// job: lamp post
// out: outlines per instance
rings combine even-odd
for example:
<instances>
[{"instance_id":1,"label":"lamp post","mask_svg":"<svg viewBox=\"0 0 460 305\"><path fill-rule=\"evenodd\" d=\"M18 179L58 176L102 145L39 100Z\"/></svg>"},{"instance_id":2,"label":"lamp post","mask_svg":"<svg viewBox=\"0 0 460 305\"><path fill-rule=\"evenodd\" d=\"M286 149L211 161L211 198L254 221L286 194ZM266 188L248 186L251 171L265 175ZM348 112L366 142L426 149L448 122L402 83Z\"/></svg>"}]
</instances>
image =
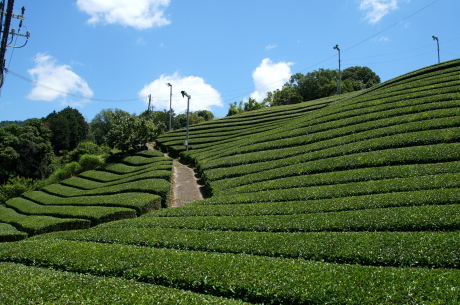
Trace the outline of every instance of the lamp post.
<instances>
[{"instance_id":1,"label":"lamp post","mask_svg":"<svg viewBox=\"0 0 460 305\"><path fill-rule=\"evenodd\" d=\"M182 97L187 96L188 100L187 101L187 105L186 122L186 139L185 141L186 151L188 151L188 147L189 133L189 104L191 96L186 93L185 91L181 91Z\"/></svg>"},{"instance_id":2,"label":"lamp post","mask_svg":"<svg viewBox=\"0 0 460 305\"><path fill-rule=\"evenodd\" d=\"M169 119L169 131L171 131L172 127L171 128L172 124L172 84L168 83L165 84L169 87L170 87L170 102Z\"/></svg>"},{"instance_id":3,"label":"lamp post","mask_svg":"<svg viewBox=\"0 0 460 305\"><path fill-rule=\"evenodd\" d=\"M340 95L341 93L341 63L340 54L340 50L337 44L336 46L332 48L338 50L338 56L339 72L339 76L337 90L337 94Z\"/></svg>"},{"instance_id":4,"label":"lamp post","mask_svg":"<svg viewBox=\"0 0 460 305\"><path fill-rule=\"evenodd\" d=\"M433 35L432 37L434 41L435 39L437 43L437 45L438 59L438 63L440 63L440 57L439 42L438 37Z\"/></svg>"}]
</instances>

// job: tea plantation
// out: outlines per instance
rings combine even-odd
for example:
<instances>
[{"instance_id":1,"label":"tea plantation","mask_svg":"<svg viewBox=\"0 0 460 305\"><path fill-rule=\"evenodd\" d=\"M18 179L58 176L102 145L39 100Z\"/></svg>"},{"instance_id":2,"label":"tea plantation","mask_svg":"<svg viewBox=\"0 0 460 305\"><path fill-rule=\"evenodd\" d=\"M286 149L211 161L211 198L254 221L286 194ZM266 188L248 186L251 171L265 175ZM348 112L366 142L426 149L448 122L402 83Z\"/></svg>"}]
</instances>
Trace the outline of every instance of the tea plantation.
<instances>
[{"instance_id":1,"label":"tea plantation","mask_svg":"<svg viewBox=\"0 0 460 305\"><path fill-rule=\"evenodd\" d=\"M10 242L0 243L0 303L62 303L203 304L460 304L460 59L424 68L396 78L364 91L293 105L263 109L191 126L188 152L184 148L185 129L162 135L157 142L158 148L195 166L205 183L210 197L180 208L157 209L167 201L172 160L153 150L47 187L43 191L26 193L0 207L0 239Z\"/></svg>"}]
</instances>

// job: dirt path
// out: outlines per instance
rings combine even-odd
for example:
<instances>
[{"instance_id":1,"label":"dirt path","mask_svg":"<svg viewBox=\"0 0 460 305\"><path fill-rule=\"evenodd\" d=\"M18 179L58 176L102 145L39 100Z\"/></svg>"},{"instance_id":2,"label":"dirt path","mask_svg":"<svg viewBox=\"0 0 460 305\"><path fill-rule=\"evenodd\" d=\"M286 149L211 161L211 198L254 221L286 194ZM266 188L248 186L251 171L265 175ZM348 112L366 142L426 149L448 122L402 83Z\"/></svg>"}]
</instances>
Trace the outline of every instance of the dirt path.
<instances>
[{"instance_id":1,"label":"dirt path","mask_svg":"<svg viewBox=\"0 0 460 305\"><path fill-rule=\"evenodd\" d=\"M182 164L177 160L173 158L173 169L171 181L172 189L169 201L168 207L179 207L189 203L203 199L203 195L204 185L200 184L199 179L197 178L193 169L186 165ZM153 143L147 143L147 147L152 150L155 149ZM169 157L166 153L164 157Z\"/></svg>"},{"instance_id":2,"label":"dirt path","mask_svg":"<svg viewBox=\"0 0 460 305\"><path fill-rule=\"evenodd\" d=\"M197 178L193 169L186 165L180 163L178 160L174 159L173 162L172 187L172 192L170 200L169 207L179 207L192 202L203 199L202 190L204 186L199 184L199 179Z\"/></svg>"}]
</instances>

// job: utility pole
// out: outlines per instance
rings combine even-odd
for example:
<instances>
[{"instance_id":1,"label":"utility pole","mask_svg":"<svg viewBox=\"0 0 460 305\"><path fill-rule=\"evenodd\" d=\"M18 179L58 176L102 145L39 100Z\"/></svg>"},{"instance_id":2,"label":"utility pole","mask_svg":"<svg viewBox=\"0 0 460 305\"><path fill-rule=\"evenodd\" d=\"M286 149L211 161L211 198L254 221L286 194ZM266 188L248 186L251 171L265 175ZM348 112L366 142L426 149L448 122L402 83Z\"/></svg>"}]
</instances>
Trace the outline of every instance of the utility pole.
<instances>
[{"instance_id":1,"label":"utility pole","mask_svg":"<svg viewBox=\"0 0 460 305\"><path fill-rule=\"evenodd\" d=\"M0 20L2 27L1 33L0 52L0 88L2 87L4 80L4 71L6 70L5 63L5 56L7 47L18 48L24 47L27 43L30 36L30 32L28 31L24 34L20 34L20 31L24 17L25 8L23 6L21 10L21 15L13 14L14 0L8 0L6 11L4 11L5 8L4 1L0 1ZM21 36L27 38L24 44L20 46L11 45L15 36ZM13 28L10 32L11 21L12 17L20 20L18 31ZM2 20L5 15L5 21ZM10 41L9 38L10 34L11 36Z\"/></svg>"},{"instance_id":2,"label":"utility pole","mask_svg":"<svg viewBox=\"0 0 460 305\"><path fill-rule=\"evenodd\" d=\"M170 83L166 83L167 86L170 87L170 102L169 119L169 131L173 130L172 129L172 84Z\"/></svg>"},{"instance_id":3,"label":"utility pole","mask_svg":"<svg viewBox=\"0 0 460 305\"><path fill-rule=\"evenodd\" d=\"M151 107L151 94L149 94L148 99L149 97L148 108L148 113L150 113Z\"/></svg>"},{"instance_id":4,"label":"utility pole","mask_svg":"<svg viewBox=\"0 0 460 305\"><path fill-rule=\"evenodd\" d=\"M337 89L337 94L340 95L341 93L341 63L340 54L340 50L337 44L336 46L332 48L338 50L338 57L339 71L339 75Z\"/></svg>"},{"instance_id":5,"label":"utility pole","mask_svg":"<svg viewBox=\"0 0 460 305\"><path fill-rule=\"evenodd\" d=\"M437 43L438 62L439 65L440 61L440 52L439 45L439 41L438 37L433 35L432 37L434 41L435 39Z\"/></svg>"},{"instance_id":6,"label":"utility pole","mask_svg":"<svg viewBox=\"0 0 460 305\"><path fill-rule=\"evenodd\" d=\"M185 91L181 91L182 97L187 96L188 99L187 104L186 122L186 138L185 143L184 143L186 147L186 151L188 151L188 147L189 133L189 104L191 96L186 93Z\"/></svg>"}]
</instances>

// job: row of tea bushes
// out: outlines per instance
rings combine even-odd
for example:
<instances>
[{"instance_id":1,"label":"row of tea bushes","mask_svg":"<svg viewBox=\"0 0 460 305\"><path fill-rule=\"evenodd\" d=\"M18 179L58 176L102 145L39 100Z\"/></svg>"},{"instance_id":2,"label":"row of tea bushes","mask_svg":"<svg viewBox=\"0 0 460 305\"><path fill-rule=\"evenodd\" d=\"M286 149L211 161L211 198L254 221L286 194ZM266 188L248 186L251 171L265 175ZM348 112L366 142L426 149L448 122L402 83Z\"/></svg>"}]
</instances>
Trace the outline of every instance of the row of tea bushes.
<instances>
[{"instance_id":1,"label":"row of tea bushes","mask_svg":"<svg viewBox=\"0 0 460 305\"><path fill-rule=\"evenodd\" d=\"M97 227L86 230L59 232L39 236L36 238L69 240L104 243L136 245L150 247L228 253L242 253L265 256L288 258L301 258L311 260L353 264L381 266L410 266L440 268L460 268L460 253L458 247L460 236L457 232L326 232L291 233L256 232L226 231L188 230L162 228L112 228Z\"/></svg>"},{"instance_id":2,"label":"row of tea bushes","mask_svg":"<svg viewBox=\"0 0 460 305\"><path fill-rule=\"evenodd\" d=\"M228 154L225 158L217 159L211 159L201 164L200 168L211 169L217 167L233 166L238 165L257 162L262 158L265 160L274 160L284 158L315 151L340 146L345 144L354 143L361 144L358 142L375 139L379 139L390 136L395 136L407 133L412 133L459 126L458 116L455 114L460 114L460 110L457 108L452 108L430 111L428 115L424 112L415 114L405 115L361 123L357 126L355 125L336 128L328 128L327 130L300 135L294 134L294 136L276 140L268 141L256 144L247 145L237 154L231 154L231 152L225 152Z\"/></svg>"},{"instance_id":3,"label":"row of tea bushes","mask_svg":"<svg viewBox=\"0 0 460 305\"><path fill-rule=\"evenodd\" d=\"M460 231L460 204L448 204L446 205L433 205L367 209L336 212L300 214L254 216L208 216L202 217L198 216L182 217L143 217L133 220L123 220L100 225L107 228L168 228L208 230L275 232L310 232L333 231L342 232L353 231Z\"/></svg>"},{"instance_id":4,"label":"row of tea bushes","mask_svg":"<svg viewBox=\"0 0 460 305\"><path fill-rule=\"evenodd\" d=\"M61 218L79 218L88 219L91 221L91 225L96 225L100 223L116 220L136 217L136 213L133 209L118 207L90 206L51 205L42 205L21 197L15 197L6 202L6 206L10 207L19 212L26 215L38 215L51 216Z\"/></svg>"},{"instance_id":5,"label":"row of tea bushes","mask_svg":"<svg viewBox=\"0 0 460 305\"><path fill-rule=\"evenodd\" d=\"M2 281L0 292L0 303L5 304L130 304L233 304L245 304L240 301L204 295L166 287L111 277L99 277L83 274L64 272L9 263L0 263L0 277Z\"/></svg>"},{"instance_id":6,"label":"row of tea bushes","mask_svg":"<svg viewBox=\"0 0 460 305\"><path fill-rule=\"evenodd\" d=\"M169 181L162 179L144 179L142 180L129 182L101 187L87 190L83 189L79 189L61 184L54 184L43 187L43 191L54 195L65 197L91 196L98 195L108 195L126 192L136 192L157 194L165 197L170 187Z\"/></svg>"},{"instance_id":7,"label":"row of tea bushes","mask_svg":"<svg viewBox=\"0 0 460 305\"><path fill-rule=\"evenodd\" d=\"M24 193L22 197L41 204L51 206L55 205L76 206L91 206L114 207L122 207L135 210L138 215L145 213L152 210L156 210L161 208L162 197L154 194L146 193L133 193L129 192L125 193L120 193L109 195L89 196L67 197L62 197L38 191L34 191L30 192Z\"/></svg>"},{"instance_id":8,"label":"row of tea bushes","mask_svg":"<svg viewBox=\"0 0 460 305\"><path fill-rule=\"evenodd\" d=\"M250 255L162 249L127 245L57 240L23 241L16 243L13 249L0 243L0 260L52 268L78 273L107 276L117 276L127 279L156 284L217 296L236 298L255 303L286 304L406 304L435 303L447 300L453 304L460 301L460 271L455 269L442 269L399 267L378 267L343 264L335 264L298 259L276 258Z\"/></svg>"},{"instance_id":9,"label":"row of tea bushes","mask_svg":"<svg viewBox=\"0 0 460 305\"><path fill-rule=\"evenodd\" d=\"M21 240L28 237L28 234L24 232L18 230L13 226L9 224L5 223L0 223L0 242L9 242Z\"/></svg>"},{"instance_id":10,"label":"row of tea bushes","mask_svg":"<svg viewBox=\"0 0 460 305\"><path fill-rule=\"evenodd\" d=\"M252 183L266 181L293 176L303 176L320 173L353 169L410 164L415 164L419 162L426 163L457 161L459 158L460 143L441 143L443 144L428 145L381 150L315 160L308 162L293 164L285 164L282 159L277 162L261 162L244 166L236 166L232 168L217 169L203 175L207 179L215 179L227 177L221 181L210 183L216 189L219 184L219 189L227 189L245 185ZM237 177L231 178L233 174L235 175L240 174L233 169L237 167L247 174L242 174ZM273 165L278 163L279 167Z\"/></svg>"},{"instance_id":11,"label":"row of tea bushes","mask_svg":"<svg viewBox=\"0 0 460 305\"><path fill-rule=\"evenodd\" d=\"M41 234L54 231L81 229L89 228L90 224L90 221L85 219L59 218L49 216L35 215L28 215L17 213L14 209L1 205L0 206L0 223L4 223L9 224L21 231L31 235Z\"/></svg>"},{"instance_id":12,"label":"row of tea bushes","mask_svg":"<svg viewBox=\"0 0 460 305\"><path fill-rule=\"evenodd\" d=\"M34 235L52 231L61 230L80 229L110 221L135 217L152 210L161 208L167 200L170 188L170 179L172 168L172 160L159 151L146 151L135 155L122 158L118 164L109 163L95 170L87 171L83 175L65 180L61 183L46 186L40 191L26 192L20 197L10 199L2 209L0 223L13 225L16 229ZM0 232L0 236L4 236L6 240L10 234L4 229L4 233Z\"/></svg>"},{"instance_id":13,"label":"row of tea bushes","mask_svg":"<svg viewBox=\"0 0 460 305\"><path fill-rule=\"evenodd\" d=\"M314 213L321 213L354 210L397 207L412 206L437 205L460 204L460 188L441 188L435 189L418 191L396 192L345 197L312 200L272 202L261 202L256 198L249 202L239 204L235 202L235 196L218 196L193 203L186 206L180 209L167 209L145 214L144 217L178 217L201 216L251 216L274 215L284 215Z\"/></svg>"},{"instance_id":14,"label":"row of tea bushes","mask_svg":"<svg viewBox=\"0 0 460 305\"><path fill-rule=\"evenodd\" d=\"M103 182L95 180L91 180L80 176L71 178L61 181L61 184L72 187L86 190L117 185L129 182L137 181L147 179L159 179L170 180L171 176L171 171L165 170L148 170L141 173L137 173L124 178ZM92 176L97 177L101 180L111 175L115 175L106 172L102 175L94 175Z\"/></svg>"}]
</instances>

